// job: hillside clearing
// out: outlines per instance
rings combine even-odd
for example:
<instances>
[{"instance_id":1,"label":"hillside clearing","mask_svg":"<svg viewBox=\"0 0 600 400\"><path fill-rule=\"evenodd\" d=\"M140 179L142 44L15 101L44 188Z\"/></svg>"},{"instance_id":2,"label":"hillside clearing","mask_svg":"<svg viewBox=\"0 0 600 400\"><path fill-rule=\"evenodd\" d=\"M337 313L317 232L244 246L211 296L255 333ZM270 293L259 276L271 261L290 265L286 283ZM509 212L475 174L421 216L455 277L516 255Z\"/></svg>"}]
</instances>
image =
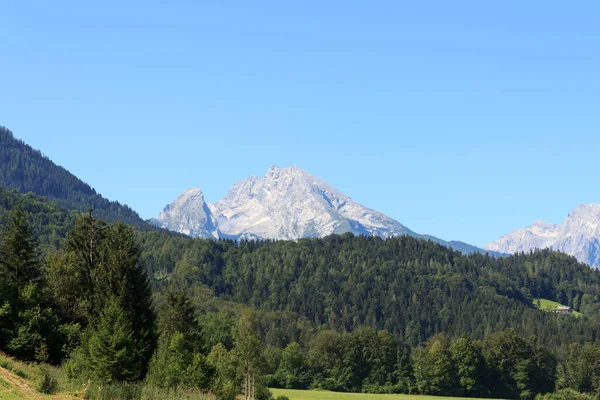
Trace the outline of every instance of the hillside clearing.
<instances>
[{"instance_id":1,"label":"hillside clearing","mask_svg":"<svg viewBox=\"0 0 600 400\"><path fill-rule=\"evenodd\" d=\"M538 300L540 301L540 305L539 309L545 311L550 312L554 312L558 306L566 306L562 304L554 301L553 301L541 298ZM577 317L581 317L581 313L574 310L573 311L573 315ZM537 309L537 299L534 299L532 302L535 308L536 306Z\"/></svg>"}]
</instances>

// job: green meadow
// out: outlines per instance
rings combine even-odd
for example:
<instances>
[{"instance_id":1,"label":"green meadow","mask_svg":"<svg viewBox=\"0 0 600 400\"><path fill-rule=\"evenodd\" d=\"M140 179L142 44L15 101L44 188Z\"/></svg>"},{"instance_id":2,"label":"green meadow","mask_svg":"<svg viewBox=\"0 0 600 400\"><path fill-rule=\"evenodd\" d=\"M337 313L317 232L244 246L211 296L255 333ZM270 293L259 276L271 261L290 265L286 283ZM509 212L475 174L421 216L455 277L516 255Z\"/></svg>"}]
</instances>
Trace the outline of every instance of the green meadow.
<instances>
[{"instance_id":1,"label":"green meadow","mask_svg":"<svg viewBox=\"0 0 600 400\"><path fill-rule=\"evenodd\" d=\"M545 311L552 312L556 310L556 307L560 306L564 306L564 305L557 302L541 298L538 300L540 301L540 305L539 309ZM582 314L576 311L573 311L573 315L579 318ZM536 308L537 306L537 299L533 299L533 304Z\"/></svg>"},{"instance_id":2,"label":"green meadow","mask_svg":"<svg viewBox=\"0 0 600 400\"><path fill-rule=\"evenodd\" d=\"M324 391L315 391L283 389L270 389L276 399L279 396L284 396L292 400L357 400L361 399L370 400L440 400L446 399L461 400L466 400L465 398L447 397L425 396L394 394L375 394L353 393L344 393Z\"/></svg>"}]
</instances>

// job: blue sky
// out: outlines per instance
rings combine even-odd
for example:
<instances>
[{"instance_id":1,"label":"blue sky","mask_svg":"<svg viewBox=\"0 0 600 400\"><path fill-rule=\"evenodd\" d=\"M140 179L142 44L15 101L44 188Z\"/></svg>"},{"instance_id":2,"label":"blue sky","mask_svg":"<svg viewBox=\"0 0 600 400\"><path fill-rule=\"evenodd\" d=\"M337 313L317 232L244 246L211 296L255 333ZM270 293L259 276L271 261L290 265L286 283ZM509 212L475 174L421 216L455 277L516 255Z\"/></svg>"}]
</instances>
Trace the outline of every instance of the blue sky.
<instances>
[{"instance_id":1,"label":"blue sky","mask_svg":"<svg viewBox=\"0 0 600 400\"><path fill-rule=\"evenodd\" d=\"M600 142L600 3L593 1L412 2L392 1L287 1L55 2L4 1L0 6L0 123L111 198L130 205L146 218L158 215L161 208L189 187L200 187L209 201L217 201L233 183L252 174L263 175L272 163L281 166L296 164L322 178L361 203L393 217L415 231L482 245L536 219L559 222L580 202L600 202L599 177Z\"/></svg>"}]
</instances>

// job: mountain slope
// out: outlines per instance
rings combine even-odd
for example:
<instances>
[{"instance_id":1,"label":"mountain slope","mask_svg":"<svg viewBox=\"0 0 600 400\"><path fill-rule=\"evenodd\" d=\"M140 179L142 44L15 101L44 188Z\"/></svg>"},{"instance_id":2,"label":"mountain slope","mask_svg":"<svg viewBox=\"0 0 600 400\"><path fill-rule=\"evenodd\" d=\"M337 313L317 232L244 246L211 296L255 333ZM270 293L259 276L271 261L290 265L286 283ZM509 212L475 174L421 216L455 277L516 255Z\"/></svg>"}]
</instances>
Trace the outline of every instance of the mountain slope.
<instances>
[{"instance_id":1,"label":"mountain slope","mask_svg":"<svg viewBox=\"0 0 600 400\"><path fill-rule=\"evenodd\" d=\"M22 193L32 192L45 197L55 200L61 205L69 209L84 211L93 208L96 215L109 222L121 221L143 230L154 229L152 225L145 222L137 213L127 206L115 201L110 201L103 197L87 184L62 167L57 165L39 151L15 138L10 130L0 126L0 186L16 190Z\"/></svg>"},{"instance_id":2,"label":"mountain slope","mask_svg":"<svg viewBox=\"0 0 600 400\"><path fill-rule=\"evenodd\" d=\"M358 235L377 236L384 238L406 235L419 238L429 239L467 253L485 251L461 242L447 242L434 237L416 233L397 221L381 213L361 205L329 184L296 166L281 169L273 165L263 177L252 176L233 185L223 199L214 204L206 203L200 189L188 189L176 200L164 208L156 222L161 227L197 237L216 237L238 239L264 239L295 240L301 238L311 238L350 232Z\"/></svg>"},{"instance_id":3,"label":"mountain slope","mask_svg":"<svg viewBox=\"0 0 600 400\"><path fill-rule=\"evenodd\" d=\"M566 253L575 257L580 261L594 267L600 267L600 204L581 204L571 211L563 223L555 225L540 221L536 221L529 227L516 230L487 245L485 248L489 250L511 253L524 252L538 248L548 248Z\"/></svg>"}]
</instances>

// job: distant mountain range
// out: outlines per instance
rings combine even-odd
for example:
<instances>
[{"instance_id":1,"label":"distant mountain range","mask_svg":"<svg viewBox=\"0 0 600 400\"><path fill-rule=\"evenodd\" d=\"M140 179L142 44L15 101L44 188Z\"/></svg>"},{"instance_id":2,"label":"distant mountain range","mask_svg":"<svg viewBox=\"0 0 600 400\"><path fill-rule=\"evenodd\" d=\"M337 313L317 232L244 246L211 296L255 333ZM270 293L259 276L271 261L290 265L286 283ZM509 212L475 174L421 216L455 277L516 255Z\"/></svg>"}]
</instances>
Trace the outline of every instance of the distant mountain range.
<instances>
[{"instance_id":1,"label":"distant mountain range","mask_svg":"<svg viewBox=\"0 0 600 400\"><path fill-rule=\"evenodd\" d=\"M543 221L536 221L529 227L516 230L487 245L485 249L506 253L526 252L537 248L541 249L548 248L566 253L575 257L580 261L596 268L600 267L600 204L581 204L571 211L563 223L554 225Z\"/></svg>"},{"instance_id":2,"label":"distant mountain range","mask_svg":"<svg viewBox=\"0 0 600 400\"><path fill-rule=\"evenodd\" d=\"M301 238L323 237L330 234L350 232L355 234L388 238L394 236L408 235L413 237L428 239L464 252L485 252L487 251L458 241L448 242L435 237L416 233L397 221L377 211L368 208L359 204L332 186L297 166L282 168L273 165L263 177L252 176L233 185L223 199L213 204L206 202L201 190L196 188L186 190L181 196L165 207L154 222L161 227L195 237L210 238L295 240Z\"/></svg>"}]
</instances>

